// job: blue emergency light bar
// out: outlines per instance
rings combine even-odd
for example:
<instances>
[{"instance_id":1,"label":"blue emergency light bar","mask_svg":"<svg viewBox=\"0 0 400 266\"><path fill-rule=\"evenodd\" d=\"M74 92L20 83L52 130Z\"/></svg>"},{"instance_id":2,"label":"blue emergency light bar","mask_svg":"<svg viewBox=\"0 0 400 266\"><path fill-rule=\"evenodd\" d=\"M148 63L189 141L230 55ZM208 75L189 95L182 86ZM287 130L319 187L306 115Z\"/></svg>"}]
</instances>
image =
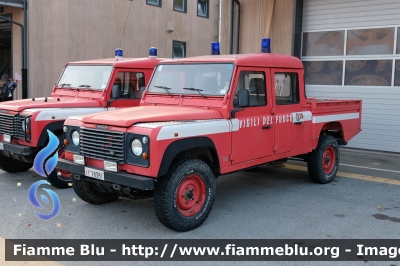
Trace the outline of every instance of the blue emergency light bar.
<instances>
[{"instance_id":1,"label":"blue emergency light bar","mask_svg":"<svg viewBox=\"0 0 400 266\"><path fill-rule=\"evenodd\" d=\"M123 56L123 50L121 48L117 48L116 50L115 48L115 60L116 58L117 62L120 57L122 60Z\"/></svg>"},{"instance_id":2,"label":"blue emergency light bar","mask_svg":"<svg viewBox=\"0 0 400 266\"><path fill-rule=\"evenodd\" d=\"M153 47L152 46L149 50L149 57L157 57L157 48Z\"/></svg>"},{"instance_id":3,"label":"blue emergency light bar","mask_svg":"<svg viewBox=\"0 0 400 266\"><path fill-rule=\"evenodd\" d=\"M271 51L271 47L270 38L262 38L261 47L261 53L270 53Z\"/></svg>"},{"instance_id":4,"label":"blue emergency light bar","mask_svg":"<svg viewBox=\"0 0 400 266\"><path fill-rule=\"evenodd\" d=\"M220 46L219 42L212 42L211 45L211 54L214 55L220 55Z\"/></svg>"}]
</instances>

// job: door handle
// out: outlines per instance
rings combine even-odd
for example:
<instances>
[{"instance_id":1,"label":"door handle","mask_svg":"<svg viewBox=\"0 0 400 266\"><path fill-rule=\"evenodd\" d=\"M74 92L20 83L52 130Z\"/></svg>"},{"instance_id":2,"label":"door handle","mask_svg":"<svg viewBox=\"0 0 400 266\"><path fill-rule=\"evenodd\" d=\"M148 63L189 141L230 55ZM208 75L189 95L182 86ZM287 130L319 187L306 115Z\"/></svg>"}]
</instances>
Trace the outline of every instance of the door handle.
<instances>
[{"instance_id":1,"label":"door handle","mask_svg":"<svg viewBox=\"0 0 400 266\"><path fill-rule=\"evenodd\" d=\"M264 126L262 127L263 131L265 129L269 129L273 127L270 125L268 126Z\"/></svg>"},{"instance_id":2,"label":"door handle","mask_svg":"<svg viewBox=\"0 0 400 266\"><path fill-rule=\"evenodd\" d=\"M297 125L301 125L303 122L301 120L300 122L296 122L293 124Z\"/></svg>"}]
</instances>

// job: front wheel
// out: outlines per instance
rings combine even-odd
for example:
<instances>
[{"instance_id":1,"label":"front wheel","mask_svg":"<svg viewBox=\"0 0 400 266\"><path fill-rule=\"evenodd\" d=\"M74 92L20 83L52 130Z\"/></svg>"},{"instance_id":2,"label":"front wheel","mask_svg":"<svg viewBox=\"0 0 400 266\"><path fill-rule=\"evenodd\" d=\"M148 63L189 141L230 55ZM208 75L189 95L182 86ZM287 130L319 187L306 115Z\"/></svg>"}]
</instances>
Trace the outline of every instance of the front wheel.
<instances>
[{"instance_id":1,"label":"front wheel","mask_svg":"<svg viewBox=\"0 0 400 266\"><path fill-rule=\"evenodd\" d=\"M8 157L1 154L0 155L0 169L9 173L15 173L28 171L33 165L33 163L31 163L25 162Z\"/></svg>"},{"instance_id":2,"label":"front wheel","mask_svg":"<svg viewBox=\"0 0 400 266\"><path fill-rule=\"evenodd\" d=\"M313 150L310 156L307 164L308 168L308 172L310 177L314 182L324 184L331 182L335 177L337 173L339 165L339 151L338 144L335 138L329 135L322 135L319 140L318 145L315 150Z\"/></svg>"},{"instance_id":3,"label":"front wheel","mask_svg":"<svg viewBox=\"0 0 400 266\"><path fill-rule=\"evenodd\" d=\"M173 230L182 232L194 229L201 225L206 219L211 211L215 196L216 190L214 175L209 166L204 162L198 159L186 159L176 162L167 175L158 179L154 193L154 202L156 215L161 223L167 227Z\"/></svg>"}]
</instances>

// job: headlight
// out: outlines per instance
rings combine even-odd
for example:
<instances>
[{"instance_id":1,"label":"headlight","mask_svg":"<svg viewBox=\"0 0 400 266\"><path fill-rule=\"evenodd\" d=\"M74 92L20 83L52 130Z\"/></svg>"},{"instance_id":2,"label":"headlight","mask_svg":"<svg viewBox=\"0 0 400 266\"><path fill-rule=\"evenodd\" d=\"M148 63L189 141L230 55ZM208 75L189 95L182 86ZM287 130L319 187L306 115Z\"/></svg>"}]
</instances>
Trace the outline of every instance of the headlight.
<instances>
[{"instance_id":1,"label":"headlight","mask_svg":"<svg viewBox=\"0 0 400 266\"><path fill-rule=\"evenodd\" d=\"M22 121L22 125L21 123L22 129L24 131L28 129L30 129L30 119L28 116L26 119L25 117Z\"/></svg>"},{"instance_id":2,"label":"headlight","mask_svg":"<svg viewBox=\"0 0 400 266\"><path fill-rule=\"evenodd\" d=\"M73 131L72 134L72 141L75 146L78 146L79 144L80 136L78 132L77 131Z\"/></svg>"},{"instance_id":3,"label":"headlight","mask_svg":"<svg viewBox=\"0 0 400 266\"><path fill-rule=\"evenodd\" d=\"M140 156L142 153L143 149L142 144L139 139L134 139L131 144L131 148L133 153L134 153L135 156Z\"/></svg>"}]
</instances>

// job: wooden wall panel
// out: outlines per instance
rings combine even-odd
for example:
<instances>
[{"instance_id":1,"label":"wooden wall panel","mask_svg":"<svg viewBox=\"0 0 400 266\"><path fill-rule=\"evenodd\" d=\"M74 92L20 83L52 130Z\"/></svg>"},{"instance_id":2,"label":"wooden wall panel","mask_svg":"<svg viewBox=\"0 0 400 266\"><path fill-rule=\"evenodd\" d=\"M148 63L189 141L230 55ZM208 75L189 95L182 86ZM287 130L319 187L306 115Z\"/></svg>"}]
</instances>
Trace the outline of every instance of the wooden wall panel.
<instances>
[{"instance_id":1,"label":"wooden wall panel","mask_svg":"<svg viewBox=\"0 0 400 266\"><path fill-rule=\"evenodd\" d=\"M220 24L221 29L220 42L221 50L221 54L228 54L229 50L229 14L230 10L229 7L231 0L221 0L222 11L221 22L221 26Z\"/></svg>"},{"instance_id":2,"label":"wooden wall panel","mask_svg":"<svg viewBox=\"0 0 400 266\"><path fill-rule=\"evenodd\" d=\"M69 20L70 16L69 11L69 1L62 1L44 0L43 11L43 42L42 44L43 54L42 58L38 58L38 60L43 60L43 82L41 86L35 90L33 96L38 97L49 96L52 88L57 81L64 66L70 57L69 52L70 38L69 31Z\"/></svg>"},{"instance_id":3,"label":"wooden wall panel","mask_svg":"<svg viewBox=\"0 0 400 266\"><path fill-rule=\"evenodd\" d=\"M240 29L240 39L239 43L240 49L239 53L258 53L260 50L261 38L264 38L269 2L272 0L240 0L241 6ZM275 0L272 20L271 35L271 44L272 52L275 53L291 54L292 48L292 31L294 0ZM228 53L229 41L229 18L230 4L231 0L223 0L223 6L222 27L223 31L221 43L222 51L224 53ZM234 32L234 39L236 31L235 28L236 22L235 19L233 24ZM236 52L234 41L233 48L233 52ZM238 7L235 4L235 15Z\"/></svg>"},{"instance_id":4,"label":"wooden wall panel","mask_svg":"<svg viewBox=\"0 0 400 266\"><path fill-rule=\"evenodd\" d=\"M44 0L36 0L34 5L31 5L29 9L29 17L28 19L29 23L28 36L28 40L35 40L28 42L28 84L29 82L28 91L28 96L33 96L36 90L38 95L42 94L45 85L44 81L45 71L43 56L43 44L44 40L43 35L43 8L42 8ZM19 94L18 97L21 98L22 94Z\"/></svg>"},{"instance_id":5,"label":"wooden wall panel","mask_svg":"<svg viewBox=\"0 0 400 266\"><path fill-rule=\"evenodd\" d=\"M197 16L197 2L193 0L188 0L187 14L173 11L173 0L164 0L161 8L145 4L145 0L130 1L126 0L36 0L30 2L28 15L29 25L28 33L29 37L29 77L28 96L35 97L50 93L52 87L58 78L64 65L69 61L83 60L110 57L114 57L114 50L119 47L130 5L132 5L127 22L121 46L125 57L144 57L148 55L148 48L154 46L158 48L159 57L172 57L172 40L185 41L187 46L187 56L210 54L210 42L218 40L218 30L219 0L210 0L210 15L208 19ZM261 39L265 31L266 17L269 0L241 0L240 53L254 53L259 52ZM271 32L273 52L291 54L292 40L293 0L275 0ZM230 0L221 0L222 4L221 33L221 54L228 54L229 24L229 14ZM13 27L13 64L15 69L20 69L20 35L19 28ZM22 9L12 8L13 18L19 17L21 24L23 19ZM167 33L167 28L174 28L175 32Z\"/></svg>"},{"instance_id":6,"label":"wooden wall panel","mask_svg":"<svg viewBox=\"0 0 400 266\"><path fill-rule=\"evenodd\" d=\"M273 15L273 19L271 31L271 38L272 52L276 53L287 54L292 54L293 34L294 6L294 0L275 0Z\"/></svg>"},{"instance_id":7,"label":"wooden wall panel","mask_svg":"<svg viewBox=\"0 0 400 266\"><path fill-rule=\"evenodd\" d=\"M29 76L28 97L35 97L49 95L54 84L58 79L65 64L70 61L94 59L109 57L114 57L114 50L120 46L124 51L124 57L147 57L149 48L153 46L158 47L158 56L170 58L172 54L172 40L185 41L187 46L187 56L210 54L210 42L217 40L218 24L218 0L210 0L210 15L208 19L197 17L197 1L188 0L187 14L173 11L173 0L163 0L161 8L145 4L146 0L84 0L36 0L30 2L28 15L29 27ZM13 45L14 57L19 54L15 41ZM166 32L169 27L176 29L173 33ZM15 33L19 34L18 29L13 33L13 38L19 38ZM121 41L126 21L125 33ZM130 5L131 9L127 18Z\"/></svg>"}]
</instances>

